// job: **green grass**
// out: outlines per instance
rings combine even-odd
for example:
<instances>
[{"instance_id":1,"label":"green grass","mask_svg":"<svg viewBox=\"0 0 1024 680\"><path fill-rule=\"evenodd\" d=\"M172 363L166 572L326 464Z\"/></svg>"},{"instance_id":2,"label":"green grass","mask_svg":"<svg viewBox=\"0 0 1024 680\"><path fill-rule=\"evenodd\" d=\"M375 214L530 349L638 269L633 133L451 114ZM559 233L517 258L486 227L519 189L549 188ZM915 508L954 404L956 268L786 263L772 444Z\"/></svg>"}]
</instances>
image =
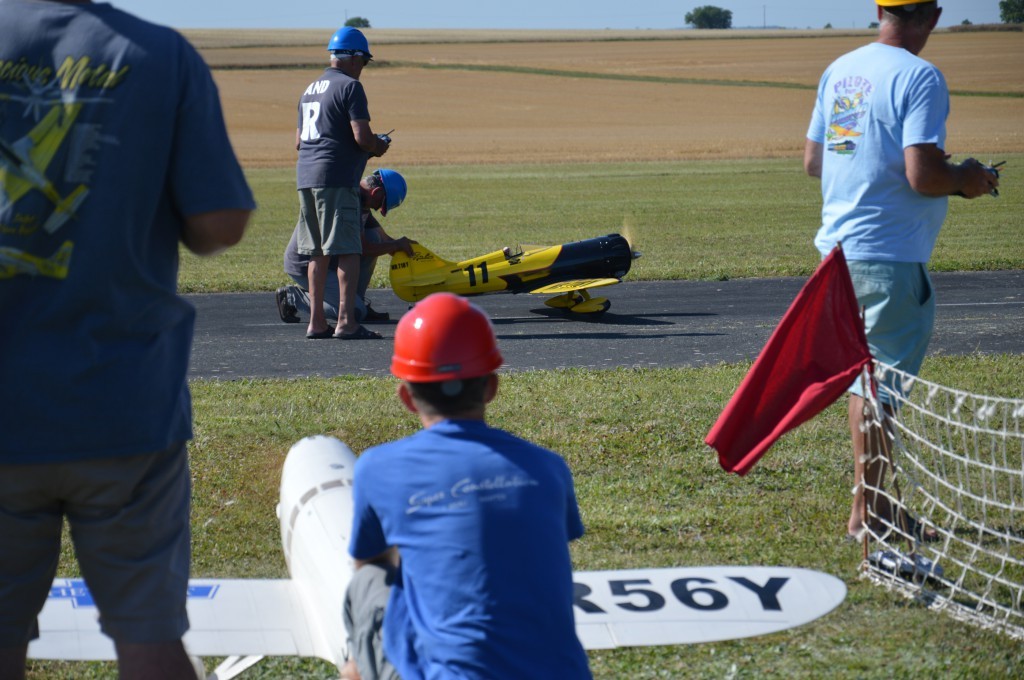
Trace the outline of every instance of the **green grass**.
<instances>
[{"instance_id":1,"label":"green grass","mask_svg":"<svg viewBox=\"0 0 1024 680\"><path fill-rule=\"evenodd\" d=\"M381 221L390 235L412 237L448 259L459 260L513 245L550 245L617 232L624 233L643 254L628 275L629 280L714 279L810 275L820 258L811 241L820 221L820 184L805 176L797 160L744 160L614 164L419 166L401 169L409 184L409 195L403 206ZM184 292L270 291L291 281L282 272L282 253L297 219L297 202L292 169L257 169L248 172L259 206L243 243L220 257L205 259L183 254L179 288ZM1024 212L1024 195L1012 175L1024 157L1010 155L1001 198L953 199L931 266L942 271L1024 268L1024 248L1020 244L1021 216ZM372 286L387 286L387 260L380 261Z\"/></svg>"},{"instance_id":2,"label":"green grass","mask_svg":"<svg viewBox=\"0 0 1024 680\"><path fill-rule=\"evenodd\" d=\"M843 542L852 474L844 404L835 404L809 423L784 436L745 479L724 473L702 440L750 364L698 368L513 373L503 377L500 395L490 412L491 423L561 452L573 468L587 535L572 546L577 569L705 565L790 565L825 571L845 580L850 594L837 611L796 629L750 639L697 645L594 651L589 658L598 678L920 677L997 678L1014 676L1024 664L1024 645L932 612L858 579L859 548ZM418 425L394 397L394 380L378 378L295 379L193 382L197 435L190 448L194 480L194 575L199 576L286 577L274 511L281 467L286 450L302 436L321 432L338 437L356 450L413 432ZM1024 356L932 357L925 362L922 377L968 390L1017 398L1024 397ZM253 678L336 678L329 663L272 658L254 669ZM113 678L112 664L36 664L31 678ZM77 573L66 548L60 573Z\"/></svg>"},{"instance_id":3,"label":"green grass","mask_svg":"<svg viewBox=\"0 0 1024 680\"><path fill-rule=\"evenodd\" d=\"M1015 676L1024 663L1024 645L931 612L858 579L859 549L842 542L853 474L843 404L837 404L780 441L746 479L725 474L702 440L750 364L700 368L512 373L503 377L501 395L490 412L492 423L561 452L571 465L588 534L572 547L577 569L735 564L791 565L821 570L844 579L850 594L837 611L801 628L751 639L699 645L592 651L591 664L597 678L908 678L917 677L998 678ZM460 259L514 244L553 244L615 232L625 233L643 253L629 279L717 279L810 274L820 259L811 244L820 211L819 189L794 160L524 166L428 166L403 169L411 187L407 202L384 221L388 232L418 239L445 257ZM389 378L194 381L195 437L190 446L194 479L194 576L285 577L274 510L284 453L301 437L322 432L339 437L356 451L415 431L416 422L398 405ZM242 244L216 259L182 256L182 292L268 291L288 281L281 271L281 255L297 216L294 178L291 170L254 170L249 173L260 207ZM1024 268L1019 238L1023 198L1008 173L1001 199L953 200L931 267L940 270ZM1022 398L1023 356L929 357L921 374L930 380L969 391ZM270 658L247 673L248 678L335 678L336 670L325 662ZM116 678L114 664L33 662L30 679ZM78 574L69 546L64 546L60 575ZM374 285L385 286L386 266L380 266ZM1010 174L1021 156L1008 158Z\"/></svg>"}]
</instances>

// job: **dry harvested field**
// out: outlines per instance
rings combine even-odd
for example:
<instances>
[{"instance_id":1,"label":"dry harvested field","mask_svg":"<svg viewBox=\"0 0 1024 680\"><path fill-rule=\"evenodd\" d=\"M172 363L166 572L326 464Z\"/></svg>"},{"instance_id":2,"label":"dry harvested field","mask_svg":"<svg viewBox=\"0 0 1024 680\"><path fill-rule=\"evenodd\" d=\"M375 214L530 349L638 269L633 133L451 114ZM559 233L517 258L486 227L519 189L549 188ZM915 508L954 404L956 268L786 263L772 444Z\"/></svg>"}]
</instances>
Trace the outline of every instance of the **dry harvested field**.
<instances>
[{"instance_id":1,"label":"dry harvested field","mask_svg":"<svg viewBox=\"0 0 1024 680\"><path fill-rule=\"evenodd\" d=\"M583 161L622 161L799 157L818 75L832 58L872 39L871 32L734 32L679 38L680 32L620 32L370 31L376 61L361 77L369 95L375 130L395 129L395 144L387 159L390 165ZM248 166L289 166L294 160L295 100L326 59L323 31L206 31L189 33L215 71L237 150ZM924 55L942 68L954 93L947 150L956 155L989 155L1024 151L1024 32L957 33L941 32L932 37Z\"/></svg>"}]
</instances>

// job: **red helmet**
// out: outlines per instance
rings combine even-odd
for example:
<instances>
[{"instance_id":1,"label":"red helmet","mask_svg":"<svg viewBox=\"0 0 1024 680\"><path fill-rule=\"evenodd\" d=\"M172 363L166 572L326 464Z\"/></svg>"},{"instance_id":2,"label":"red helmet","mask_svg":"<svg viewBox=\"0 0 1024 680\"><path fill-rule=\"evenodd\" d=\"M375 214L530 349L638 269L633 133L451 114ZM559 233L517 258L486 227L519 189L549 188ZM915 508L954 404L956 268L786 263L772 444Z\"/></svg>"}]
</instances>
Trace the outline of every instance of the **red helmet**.
<instances>
[{"instance_id":1,"label":"red helmet","mask_svg":"<svg viewBox=\"0 0 1024 680\"><path fill-rule=\"evenodd\" d=\"M483 376L494 372L503 362L490 320L481 309L464 298L450 293L435 293L422 300L401 318L396 329L391 371L398 378L412 382L437 382Z\"/></svg>"}]
</instances>

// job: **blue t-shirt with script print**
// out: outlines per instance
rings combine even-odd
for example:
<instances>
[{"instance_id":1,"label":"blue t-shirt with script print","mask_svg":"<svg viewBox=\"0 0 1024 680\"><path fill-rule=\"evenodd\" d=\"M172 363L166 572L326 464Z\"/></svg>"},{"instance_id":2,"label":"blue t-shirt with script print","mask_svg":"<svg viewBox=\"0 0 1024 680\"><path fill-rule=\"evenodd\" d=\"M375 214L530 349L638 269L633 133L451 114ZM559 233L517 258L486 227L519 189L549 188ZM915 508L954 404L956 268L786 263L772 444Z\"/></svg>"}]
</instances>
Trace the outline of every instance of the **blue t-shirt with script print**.
<instances>
[{"instance_id":1,"label":"blue t-shirt with script print","mask_svg":"<svg viewBox=\"0 0 1024 680\"><path fill-rule=\"evenodd\" d=\"M445 420L402 440L369 449L357 461L354 480L354 517L350 553L357 559L369 559L396 545L401 553L401 580L392 590L384 625L385 653L403 679L430 678L520 679L525 678L590 678L587 659L574 631L572 571L568 543L584 534L569 468L559 455L476 420Z\"/></svg>"}]
</instances>

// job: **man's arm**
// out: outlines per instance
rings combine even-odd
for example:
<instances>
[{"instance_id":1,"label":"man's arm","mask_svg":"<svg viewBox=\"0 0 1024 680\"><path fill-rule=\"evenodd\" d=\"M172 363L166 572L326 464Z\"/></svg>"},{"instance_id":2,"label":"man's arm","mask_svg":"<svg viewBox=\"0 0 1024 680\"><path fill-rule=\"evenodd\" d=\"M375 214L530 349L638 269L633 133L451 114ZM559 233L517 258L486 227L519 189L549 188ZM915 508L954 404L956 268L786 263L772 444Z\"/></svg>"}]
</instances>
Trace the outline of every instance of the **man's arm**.
<instances>
[{"instance_id":1,"label":"man's arm","mask_svg":"<svg viewBox=\"0 0 1024 680\"><path fill-rule=\"evenodd\" d=\"M215 255L238 243L244 234L251 212L246 209L227 209L196 214L185 218L181 236L181 240L189 250L198 255Z\"/></svg>"},{"instance_id":2,"label":"man's arm","mask_svg":"<svg viewBox=\"0 0 1024 680\"><path fill-rule=\"evenodd\" d=\"M807 175L821 179L823 153L824 145L806 138L804 154L804 168Z\"/></svg>"},{"instance_id":3,"label":"man's arm","mask_svg":"<svg viewBox=\"0 0 1024 680\"><path fill-rule=\"evenodd\" d=\"M350 120L351 126L356 143L362 149L373 156L382 156L389 149L389 144L375 135L372 131L368 120L362 119Z\"/></svg>"},{"instance_id":4,"label":"man's arm","mask_svg":"<svg viewBox=\"0 0 1024 680\"><path fill-rule=\"evenodd\" d=\"M296 128L295 141L295 148L297 151L300 150L301 140L300 134L300 130Z\"/></svg>"},{"instance_id":5,"label":"man's arm","mask_svg":"<svg viewBox=\"0 0 1024 680\"><path fill-rule=\"evenodd\" d=\"M400 251L412 257L413 253L412 244L415 243L406 237L401 237L397 239L388 238L379 242L373 242L364 238L362 242L363 255L369 256L392 255Z\"/></svg>"},{"instance_id":6,"label":"man's arm","mask_svg":"<svg viewBox=\"0 0 1024 680\"><path fill-rule=\"evenodd\" d=\"M934 144L921 144L907 147L904 151L907 179L914 190L926 196L936 197L958 195L971 199L989 193L999 185L998 177L975 159L969 158L958 164L948 163L948 155Z\"/></svg>"}]
</instances>

